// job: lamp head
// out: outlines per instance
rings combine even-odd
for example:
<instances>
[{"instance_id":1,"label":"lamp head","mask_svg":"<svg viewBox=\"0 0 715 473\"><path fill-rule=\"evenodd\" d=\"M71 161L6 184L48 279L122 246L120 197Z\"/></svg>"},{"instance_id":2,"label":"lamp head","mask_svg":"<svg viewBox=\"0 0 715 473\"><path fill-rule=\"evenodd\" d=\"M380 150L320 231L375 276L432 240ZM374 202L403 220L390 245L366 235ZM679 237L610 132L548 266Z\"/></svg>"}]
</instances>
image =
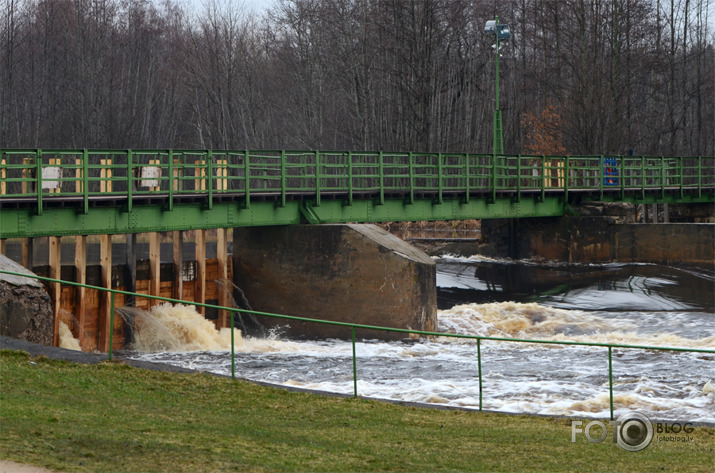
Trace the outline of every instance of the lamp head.
<instances>
[{"instance_id":1,"label":"lamp head","mask_svg":"<svg viewBox=\"0 0 715 473\"><path fill-rule=\"evenodd\" d=\"M496 20L488 20L485 25L484 32L486 34L495 35L499 41L505 41L511 38L510 30L508 24L497 24Z\"/></svg>"}]
</instances>

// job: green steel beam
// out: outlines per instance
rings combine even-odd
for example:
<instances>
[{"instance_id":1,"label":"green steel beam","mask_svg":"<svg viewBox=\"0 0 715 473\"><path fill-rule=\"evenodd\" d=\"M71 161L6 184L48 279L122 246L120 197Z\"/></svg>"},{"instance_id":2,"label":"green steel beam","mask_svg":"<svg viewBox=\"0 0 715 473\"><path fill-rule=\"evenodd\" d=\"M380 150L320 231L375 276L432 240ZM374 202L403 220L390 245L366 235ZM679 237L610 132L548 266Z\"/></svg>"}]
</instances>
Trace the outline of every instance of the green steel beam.
<instances>
[{"instance_id":1,"label":"green steel beam","mask_svg":"<svg viewBox=\"0 0 715 473\"><path fill-rule=\"evenodd\" d=\"M352 205L346 205L342 200L321 201L320 206L315 206L307 201L303 208L303 214L307 221L314 224L327 223L399 221L454 220L493 218L512 218L535 217L564 216L564 202L556 197L547 199L542 202L535 199L523 199L518 203L509 198L498 198L493 202L486 198L478 199L473 197L467 202L458 198L450 199L444 198L440 205L431 199L415 199L414 203L401 199L385 199L384 204L371 200L355 200Z\"/></svg>"},{"instance_id":2,"label":"green steel beam","mask_svg":"<svg viewBox=\"0 0 715 473\"><path fill-rule=\"evenodd\" d=\"M247 208L242 202L224 203L215 202L211 208L201 204L187 204L175 203L170 211L161 205L134 205L131 211L116 207L94 207L86 214L74 208L45 208L43 214L39 216L33 209L3 209L0 213L0 238L103 234L118 234L267 225L284 225L297 224L305 221L312 223L443 220L561 216L564 212L563 202L555 197L540 201L526 198L517 203L508 198L498 199L494 202L487 199L472 198L468 203L456 198L446 199L440 204L430 199L416 199L413 204L403 199L385 199L384 204L371 200L354 200L352 206L343 200L322 200L318 207L309 201L287 201L284 206L271 202L254 202Z\"/></svg>"},{"instance_id":3,"label":"green steel beam","mask_svg":"<svg viewBox=\"0 0 715 473\"><path fill-rule=\"evenodd\" d=\"M131 211L113 207L92 207L87 215L72 208L46 208L41 216L29 209L3 209L0 213L0 238L17 238L47 236L104 234L118 234L235 227L241 226L284 225L300 223L300 201L288 201L285 207L276 206L273 202L254 202L246 209L242 202L232 203L214 203L211 209L201 204L186 204L174 203L173 208L170 212L160 205L134 205Z\"/></svg>"}]
</instances>

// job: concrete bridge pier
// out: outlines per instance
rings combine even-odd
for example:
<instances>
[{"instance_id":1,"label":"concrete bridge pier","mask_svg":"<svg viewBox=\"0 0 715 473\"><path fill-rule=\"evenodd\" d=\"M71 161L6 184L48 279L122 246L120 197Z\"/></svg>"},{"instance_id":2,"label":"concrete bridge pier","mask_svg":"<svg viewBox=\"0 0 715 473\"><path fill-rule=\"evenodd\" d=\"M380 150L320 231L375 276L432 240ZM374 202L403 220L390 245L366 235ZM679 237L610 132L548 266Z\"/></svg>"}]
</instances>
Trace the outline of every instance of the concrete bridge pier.
<instances>
[{"instance_id":1,"label":"concrete bridge pier","mask_svg":"<svg viewBox=\"0 0 715 473\"><path fill-rule=\"evenodd\" d=\"M253 309L258 311L353 323L418 330L433 331L437 329L436 268L434 261L423 252L374 225L339 224L248 227L234 229L234 281L244 292ZM269 328L279 326L284 335L299 338L351 338L351 331L348 327L283 320L275 318L259 318ZM404 339L410 336L404 333L363 330L357 330L357 338Z\"/></svg>"}]
</instances>

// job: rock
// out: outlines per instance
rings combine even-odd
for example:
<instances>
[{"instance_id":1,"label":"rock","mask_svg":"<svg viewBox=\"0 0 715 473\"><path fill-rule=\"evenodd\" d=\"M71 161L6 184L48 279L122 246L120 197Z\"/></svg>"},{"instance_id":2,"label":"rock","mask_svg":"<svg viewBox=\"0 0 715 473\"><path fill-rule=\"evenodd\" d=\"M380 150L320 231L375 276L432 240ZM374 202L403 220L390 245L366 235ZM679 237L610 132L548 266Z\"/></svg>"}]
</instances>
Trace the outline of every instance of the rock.
<instances>
[{"instance_id":1,"label":"rock","mask_svg":"<svg viewBox=\"0 0 715 473\"><path fill-rule=\"evenodd\" d=\"M53 337L53 313L50 299L43 285L35 279L31 278L0 273L0 335L7 336L39 344L52 345ZM24 274L33 275L30 271L4 256L0 254L0 269Z\"/></svg>"}]
</instances>

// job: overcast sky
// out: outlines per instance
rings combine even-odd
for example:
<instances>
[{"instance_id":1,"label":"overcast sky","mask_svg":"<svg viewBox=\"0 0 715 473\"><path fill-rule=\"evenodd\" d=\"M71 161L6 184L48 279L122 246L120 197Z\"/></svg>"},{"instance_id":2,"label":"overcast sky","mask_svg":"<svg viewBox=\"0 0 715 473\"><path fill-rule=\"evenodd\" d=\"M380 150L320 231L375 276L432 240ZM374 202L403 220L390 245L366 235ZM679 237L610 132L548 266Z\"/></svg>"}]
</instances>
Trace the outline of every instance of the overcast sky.
<instances>
[{"instance_id":1,"label":"overcast sky","mask_svg":"<svg viewBox=\"0 0 715 473\"><path fill-rule=\"evenodd\" d=\"M277 0L228 0L237 3L239 2L244 4L248 9L253 9L257 12L261 12L265 10L274 4ZM204 9L206 3L213 0L181 0L185 3L191 8L199 12ZM227 0L216 0L218 4L219 3L227 1Z\"/></svg>"}]
</instances>

